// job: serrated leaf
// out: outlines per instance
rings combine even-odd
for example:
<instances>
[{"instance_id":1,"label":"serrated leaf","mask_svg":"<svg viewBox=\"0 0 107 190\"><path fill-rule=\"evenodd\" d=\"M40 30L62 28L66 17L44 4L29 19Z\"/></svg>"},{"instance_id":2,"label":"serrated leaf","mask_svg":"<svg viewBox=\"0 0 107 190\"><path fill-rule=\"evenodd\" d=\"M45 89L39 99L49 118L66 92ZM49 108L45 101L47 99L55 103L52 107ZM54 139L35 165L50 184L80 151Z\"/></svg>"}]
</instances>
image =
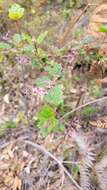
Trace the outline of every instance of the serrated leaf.
<instances>
[{"instance_id":1,"label":"serrated leaf","mask_svg":"<svg viewBox=\"0 0 107 190\"><path fill-rule=\"evenodd\" d=\"M49 106L47 105L43 107L41 111L37 114L37 119L40 120L44 121L50 118L53 118L55 115L53 109Z\"/></svg>"},{"instance_id":2,"label":"serrated leaf","mask_svg":"<svg viewBox=\"0 0 107 190\"><path fill-rule=\"evenodd\" d=\"M0 49L6 50L4 49L10 49L11 48L11 44L10 46L9 44L4 42L0 42Z\"/></svg>"},{"instance_id":3,"label":"serrated leaf","mask_svg":"<svg viewBox=\"0 0 107 190\"><path fill-rule=\"evenodd\" d=\"M16 33L16 34L13 35L13 41L16 45L19 44L22 40L21 35Z\"/></svg>"},{"instance_id":4,"label":"serrated leaf","mask_svg":"<svg viewBox=\"0 0 107 190\"><path fill-rule=\"evenodd\" d=\"M55 105L56 106L57 106L63 103L63 91L62 93L61 85L57 85L55 86L49 90L48 94L44 96L44 100L51 104Z\"/></svg>"},{"instance_id":5,"label":"serrated leaf","mask_svg":"<svg viewBox=\"0 0 107 190\"><path fill-rule=\"evenodd\" d=\"M43 42L46 37L48 33L48 31L46 31L42 33L37 37L36 42L39 46L42 42Z\"/></svg>"},{"instance_id":6,"label":"serrated leaf","mask_svg":"<svg viewBox=\"0 0 107 190\"><path fill-rule=\"evenodd\" d=\"M54 109L47 105L43 107L40 112L39 111L36 117L37 124L36 125L40 130L43 136L46 137L49 133L54 132L58 132L64 129L64 126L60 123L58 119L56 119Z\"/></svg>"},{"instance_id":7,"label":"serrated leaf","mask_svg":"<svg viewBox=\"0 0 107 190\"><path fill-rule=\"evenodd\" d=\"M21 49L23 53L32 53L32 52L34 49L33 45L30 44L30 45L23 46L25 47Z\"/></svg>"},{"instance_id":8,"label":"serrated leaf","mask_svg":"<svg viewBox=\"0 0 107 190\"><path fill-rule=\"evenodd\" d=\"M57 63L53 63L53 64L45 67L45 71L47 71L50 76L52 76L61 77L62 73L62 69L61 65Z\"/></svg>"},{"instance_id":9,"label":"serrated leaf","mask_svg":"<svg viewBox=\"0 0 107 190\"><path fill-rule=\"evenodd\" d=\"M40 77L42 78L38 78L35 82L35 86L36 85L39 87L47 87L47 86L51 81L49 77Z\"/></svg>"}]
</instances>

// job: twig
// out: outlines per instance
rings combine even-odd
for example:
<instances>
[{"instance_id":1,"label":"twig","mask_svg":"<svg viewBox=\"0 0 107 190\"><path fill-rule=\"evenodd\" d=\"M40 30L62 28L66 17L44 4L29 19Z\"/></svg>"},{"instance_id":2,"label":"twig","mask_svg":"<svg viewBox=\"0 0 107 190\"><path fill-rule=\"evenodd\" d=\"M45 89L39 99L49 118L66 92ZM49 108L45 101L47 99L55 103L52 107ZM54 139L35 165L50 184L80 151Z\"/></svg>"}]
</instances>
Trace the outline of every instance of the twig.
<instances>
[{"instance_id":1,"label":"twig","mask_svg":"<svg viewBox=\"0 0 107 190\"><path fill-rule=\"evenodd\" d=\"M104 97L100 98L99 98L95 100L88 102L72 110L64 114L60 119L61 120L69 116L73 113L89 105L96 103L100 101L107 100L107 96Z\"/></svg>"},{"instance_id":2,"label":"twig","mask_svg":"<svg viewBox=\"0 0 107 190\"><path fill-rule=\"evenodd\" d=\"M67 161L63 161L62 163L66 164L79 165L79 162Z\"/></svg>"},{"instance_id":3,"label":"twig","mask_svg":"<svg viewBox=\"0 0 107 190\"><path fill-rule=\"evenodd\" d=\"M57 162L57 163L64 172L69 178L76 187L80 190L82 190L82 189L78 184L73 178L72 176L66 169L63 165L61 161L59 160L52 154L48 151L42 146L38 144L32 142L28 140L23 141L27 144L28 144L35 148L39 150L50 157Z\"/></svg>"}]
</instances>

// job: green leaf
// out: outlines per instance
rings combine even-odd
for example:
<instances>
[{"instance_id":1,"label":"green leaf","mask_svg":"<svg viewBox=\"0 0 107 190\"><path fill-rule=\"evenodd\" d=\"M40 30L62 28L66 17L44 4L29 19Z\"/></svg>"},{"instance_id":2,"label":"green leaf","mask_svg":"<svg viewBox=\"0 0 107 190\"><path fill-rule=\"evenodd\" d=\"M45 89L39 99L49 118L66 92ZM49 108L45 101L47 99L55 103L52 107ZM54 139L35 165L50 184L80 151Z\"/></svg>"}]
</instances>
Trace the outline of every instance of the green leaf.
<instances>
[{"instance_id":1,"label":"green leaf","mask_svg":"<svg viewBox=\"0 0 107 190\"><path fill-rule=\"evenodd\" d=\"M21 35L16 33L16 34L13 35L13 43L17 45L18 44L22 41L22 39Z\"/></svg>"},{"instance_id":2,"label":"green leaf","mask_svg":"<svg viewBox=\"0 0 107 190\"><path fill-rule=\"evenodd\" d=\"M51 118L55 117L55 114L53 110L50 106L47 105L43 107L41 111L37 114L37 119L40 121L44 122Z\"/></svg>"},{"instance_id":3,"label":"green leaf","mask_svg":"<svg viewBox=\"0 0 107 190\"><path fill-rule=\"evenodd\" d=\"M43 136L46 137L49 133L53 132L57 132L60 131L64 129L64 127L58 120L57 118L56 120L54 109L47 105L43 107L42 108L40 112L38 112L36 119L37 123L36 125L40 130Z\"/></svg>"},{"instance_id":4,"label":"green leaf","mask_svg":"<svg viewBox=\"0 0 107 190\"><path fill-rule=\"evenodd\" d=\"M82 114L85 116L91 116L95 114L96 112L97 114L97 109L95 107L89 106L87 106L83 109Z\"/></svg>"},{"instance_id":5,"label":"green leaf","mask_svg":"<svg viewBox=\"0 0 107 190\"><path fill-rule=\"evenodd\" d=\"M7 121L3 123L0 123L0 136L2 136L6 131L6 129L11 128L16 128L16 126L15 122L14 122L10 120L11 121Z\"/></svg>"},{"instance_id":6,"label":"green leaf","mask_svg":"<svg viewBox=\"0 0 107 190\"><path fill-rule=\"evenodd\" d=\"M44 96L44 100L51 104L52 104L56 106L57 106L63 103L63 93L61 87L61 85L57 85L55 86L49 90L47 95Z\"/></svg>"},{"instance_id":7,"label":"green leaf","mask_svg":"<svg viewBox=\"0 0 107 190\"><path fill-rule=\"evenodd\" d=\"M102 94L102 89L97 85L92 85L89 90L90 90L90 95L94 97L95 98L97 98L101 96Z\"/></svg>"},{"instance_id":8,"label":"green leaf","mask_svg":"<svg viewBox=\"0 0 107 190\"><path fill-rule=\"evenodd\" d=\"M45 67L45 71L47 71L50 76L52 76L61 77L62 73L62 68L60 64L53 62L54 63L50 65Z\"/></svg>"},{"instance_id":9,"label":"green leaf","mask_svg":"<svg viewBox=\"0 0 107 190\"><path fill-rule=\"evenodd\" d=\"M27 41L29 43L33 42L32 41L32 39L30 35L26 33L22 33L22 35L21 36L23 41Z\"/></svg>"},{"instance_id":10,"label":"green leaf","mask_svg":"<svg viewBox=\"0 0 107 190\"><path fill-rule=\"evenodd\" d=\"M107 25L103 25L99 28L99 32L107 33Z\"/></svg>"},{"instance_id":11,"label":"green leaf","mask_svg":"<svg viewBox=\"0 0 107 190\"><path fill-rule=\"evenodd\" d=\"M37 85L39 87L48 87L46 86L50 83L48 82L51 82L50 78L45 76L40 78L39 78L35 81L35 85Z\"/></svg>"},{"instance_id":12,"label":"green leaf","mask_svg":"<svg viewBox=\"0 0 107 190\"><path fill-rule=\"evenodd\" d=\"M15 3L13 4L12 5L9 9L8 12L9 10L9 15L8 13L9 18L16 21L22 18L24 14L24 8L23 8L18 4Z\"/></svg>"},{"instance_id":13,"label":"green leaf","mask_svg":"<svg viewBox=\"0 0 107 190\"><path fill-rule=\"evenodd\" d=\"M11 47L8 43L2 42L0 42L0 49L6 50L4 49L10 49Z\"/></svg>"},{"instance_id":14,"label":"green leaf","mask_svg":"<svg viewBox=\"0 0 107 190\"><path fill-rule=\"evenodd\" d=\"M29 44L30 45L25 45L24 48L21 49L23 53L32 53L32 52L34 49L33 45Z\"/></svg>"},{"instance_id":15,"label":"green leaf","mask_svg":"<svg viewBox=\"0 0 107 190\"><path fill-rule=\"evenodd\" d=\"M42 42L43 42L46 37L48 33L48 31L46 31L42 33L37 37L36 42L39 46Z\"/></svg>"},{"instance_id":16,"label":"green leaf","mask_svg":"<svg viewBox=\"0 0 107 190\"><path fill-rule=\"evenodd\" d=\"M39 58L44 59L42 58L47 58L47 56L44 50L40 48L37 48L37 53Z\"/></svg>"}]
</instances>

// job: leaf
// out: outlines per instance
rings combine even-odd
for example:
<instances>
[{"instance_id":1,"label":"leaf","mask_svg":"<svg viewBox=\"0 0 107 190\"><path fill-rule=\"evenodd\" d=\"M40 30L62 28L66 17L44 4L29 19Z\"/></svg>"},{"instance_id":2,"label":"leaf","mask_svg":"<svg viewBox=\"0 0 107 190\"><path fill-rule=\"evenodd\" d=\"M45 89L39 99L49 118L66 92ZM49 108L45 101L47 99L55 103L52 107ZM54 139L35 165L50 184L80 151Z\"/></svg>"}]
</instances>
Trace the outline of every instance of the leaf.
<instances>
[{"instance_id":1,"label":"leaf","mask_svg":"<svg viewBox=\"0 0 107 190\"><path fill-rule=\"evenodd\" d=\"M22 40L22 39L21 35L16 33L16 34L13 35L13 40L14 44L17 44L15 45L19 44Z\"/></svg>"},{"instance_id":2,"label":"leaf","mask_svg":"<svg viewBox=\"0 0 107 190\"><path fill-rule=\"evenodd\" d=\"M32 39L30 35L26 33L22 33L22 35L21 36L23 41L27 41L29 43L33 42L32 41Z\"/></svg>"},{"instance_id":3,"label":"leaf","mask_svg":"<svg viewBox=\"0 0 107 190\"><path fill-rule=\"evenodd\" d=\"M51 81L49 77L44 76L44 77L39 78L35 81L35 85L37 85L39 87L47 87L47 86Z\"/></svg>"},{"instance_id":4,"label":"leaf","mask_svg":"<svg viewBox=\"0 0 107 190\"><path fill-rule=\"evenodd\" d=\"M95 107L89 106L87 106L83 109L82 114L85 116L91 116L95 114L96 112L97 114L97 109Z\"/></svg>"},{"instance_id":5,"label":"leaf","mask_svg":"<svg viewBox=\"0 0 107 190\"><path fill-rule=\"evenodd\" d=\"M104 25L99 28L99 32L107 33L107 25Z\"/></svg>"},{"instance_id":6,"label":"leaf","mask_svg":"<svg viewBox=\"0 0 107 190\"><path fill-rule=\"evenodd\" d=\"M57 106L63 103L63 93L61 87L61 85L57 85L55 86L49 90L47 95L44 96L44 100L51 104L52 104L56 106Z\"/></svg>"},{"instance_id":7,"label":"leaf","mask_svg":"<svg viewBox=\"0 0 107 190\"><path fill-rule=\"evenodd\" d=\"M38 123L36 125L39 129L40 127L40 130L43 136L46 137L49 133L53 132L57 132L63 130L64 128L64 126L57 120L59 119L56 119L54 110L48 105L46 105L46 107L45 105L37 115L36 119Z\"/></svg>"},{"instance_id":8,"label":"leaf","mask_svg":"<svg viewBox=\"0 0 107 190\"><path fill-rule=\"evenodd\" d=\"M37 51L38 57L42 59L43 58L47 58L47 56L44 50L40 48L37 48Z\"/></svg>"},{"instance_id":9,"label":"leaf","mask_svg":"<svg viewBox=\"0 0 107 190\"><path fill-rule=\"evenodd\" d=\"M8 43L2 42L0 42L0 49L6 50L4 49L10 49L11 47Z\"/></svg>"},{"instance_id":10,"label":"leaf","mask_svg":"<svg viewBox=\"0 0 107 190\"><path fill-rule=\"evenodd\" d=\"M60 64L53 62L53 64L45 67L45 71L47 71L50 76L52 76L61 77L62 73L62 68Z\"/></svg>"},{"instance_id":11,"label":"leaf","mask_svg":"<svg viewBox=\"0 0 107 190\"><path fill-rule=\"evenodd\" d=\"M46 37L48 33L48 31L46 31L42 33L37 37L36 42L39 46L42 42L43 42Z\"/></svg>"},{"instance_id":12,"label":"leaf","mask_svg":"<svg viewBox=\"0 0 107 190\"><path fill-rule=\"evenodd\" d=\"M34 49L33 45L29 44L30 45L25 45L24 48L21 49L23 53L32 53L32 52Z\"/></svg>"},{"instance_id":13,"label":"leaf","mask_svg":"<svg viewBox=\"0 0 107 190\"><path fill-rule=\"evenodd\" d=\"M12 5L9 9L8 12L9 10L9 15L8 13L9 18L16 21L22 18L24 14L24 8L23 8L18 4L15 3L13 4Z\"/></svg>"},{"instance_id":14,"label":"leaf","mask_svg":"<svg viewBox=\"0 0 107 190\"><path fill-rule=\"evenodd\" d=\"M37 118L38 120L43 122L48 120L49 118L53 118L55 115L53 109L49 106L47 105L43 107L41 111L37 114Z\"/></svg>"}]
</instances>

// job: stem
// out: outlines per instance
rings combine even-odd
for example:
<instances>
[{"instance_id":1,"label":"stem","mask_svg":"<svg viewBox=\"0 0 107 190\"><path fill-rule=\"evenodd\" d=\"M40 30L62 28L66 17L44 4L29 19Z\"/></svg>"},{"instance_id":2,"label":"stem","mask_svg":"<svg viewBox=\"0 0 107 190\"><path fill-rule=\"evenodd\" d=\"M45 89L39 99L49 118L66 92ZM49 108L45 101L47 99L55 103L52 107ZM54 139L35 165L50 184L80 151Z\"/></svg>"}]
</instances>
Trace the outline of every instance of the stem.
<instances>
[{"instance_id":1,"label":"stem","mask_svg":"<svg viewBox=\"0 0 107 190\"><path fill-rule=\"evenodd\" d=\"M87 106L101 101L106 100L107 100L107 96L104 97L100 98L99 98L95 100L88 102L72 110L64 114L60 119L61 120L69 116L75 112Z\"/></svg>"}]
</instances>

